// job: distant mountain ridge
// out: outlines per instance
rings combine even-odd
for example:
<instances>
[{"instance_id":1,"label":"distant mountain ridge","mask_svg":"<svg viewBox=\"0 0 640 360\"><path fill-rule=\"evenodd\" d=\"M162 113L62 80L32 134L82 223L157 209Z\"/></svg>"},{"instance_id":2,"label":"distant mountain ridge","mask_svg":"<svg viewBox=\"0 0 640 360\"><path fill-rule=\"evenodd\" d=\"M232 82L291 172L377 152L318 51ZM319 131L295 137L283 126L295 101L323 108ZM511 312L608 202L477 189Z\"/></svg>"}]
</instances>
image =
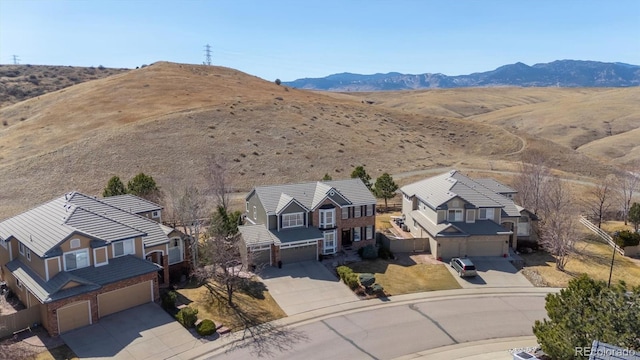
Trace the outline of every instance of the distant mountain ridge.
<instances>
[{"instance_id":1,"label":"distant mountain ridge","mask_svg":"<svg viewBox=\"0 0 640 360\"><path fill-rule=\"evenodd\" d=\"M364 75L348 73L333 74L323 78L305 78L283 83L288 86L304 89L336 91L377 91L408 90L436 88L485 87L508 86L533 87L621 87L640 86L640 66L621 63L611 63L592 61L566 60L559 60L548 63L541 63L530 66L520 62L513 64L501 66L494 70L466 75L448 76L440 73L404 74L394 72L383 74Z\"/></svg>"}]
</instances>

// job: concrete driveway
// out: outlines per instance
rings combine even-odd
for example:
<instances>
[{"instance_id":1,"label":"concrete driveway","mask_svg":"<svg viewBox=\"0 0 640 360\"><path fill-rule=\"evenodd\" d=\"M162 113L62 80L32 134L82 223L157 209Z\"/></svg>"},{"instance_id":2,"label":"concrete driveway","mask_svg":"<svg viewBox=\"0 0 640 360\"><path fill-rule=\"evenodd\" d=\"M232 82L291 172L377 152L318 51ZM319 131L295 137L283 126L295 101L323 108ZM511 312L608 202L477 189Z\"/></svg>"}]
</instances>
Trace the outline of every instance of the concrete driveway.
<instances>
[{"instance_id":1,"label":"concrete driveway","mask_svg":"<svg viewBox=\"0 0 640 360\"><path fill-rule=\"evenodd\" d=\"M501 257L469 257L475 265L479 274L474 278L460 278L455 270L447 263L447 267L454 277L463 288L494 287L504 287L508 288L527 287L533 287L529 280L506 259Z\"/></svg>"},{"instance_id":2,"label":"concrete driveway","mask_svg":"<svg viewBox=\"0 0 640 360\"><path fill-rule=\"evenodd\" d=\"M267 267L260 273L260 277L274 299L288 316L327 307L354 301L359 301L358 297L321 263L316 261L284 264L281 269L276 267Z\"/></svg>"},{"instance_id":3,"label":"concrete driveway","mask_svg":"<svg viewBox=\"0 0 640 360\"><path fill-rule=\"evenodd\" d=\"M61 337L79 358L84 359L165 359L197 346L201 343L187 330L155 303L149 303L101 318L98 323L63 334Z\"/></svg>"}]
</instances>

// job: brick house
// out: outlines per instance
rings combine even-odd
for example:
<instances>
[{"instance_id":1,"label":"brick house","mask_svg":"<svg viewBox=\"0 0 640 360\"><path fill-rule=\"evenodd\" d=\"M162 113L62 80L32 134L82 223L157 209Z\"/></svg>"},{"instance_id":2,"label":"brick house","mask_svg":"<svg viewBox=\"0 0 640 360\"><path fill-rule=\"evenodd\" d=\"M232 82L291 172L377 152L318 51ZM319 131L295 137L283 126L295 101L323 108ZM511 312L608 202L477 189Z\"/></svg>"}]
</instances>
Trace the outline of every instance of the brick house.
<instances>
[{"instance_id":1,"label":"brick house","mask_svg":"<svg viewBox=\"0 0 640 360\"><path fill-rule=\"evenodd\" d=\"M77 328L97 322L101 317L158 299L159 289L158 277L168 279L169 251L171 244L182 240L178 232L153 220L135 213L143 207L158 207L131 195L118 199L99 199L76 192L72 192L13 217L0 222L0 277L27 308L40 307L40 323L53 336ZM112 205L119 201L142 204L137 208L132 206L125 209Z\"/></svg>"},{"instance_id":2,"label":"brick house","mask_svg":"<svg viewBox=\"0 0 640 360\"><path fill-rule=\"evenodd\" d=\"M532 213L516 204L513 199L517 191L492 179L472 179L455 170L404 186L400 190L403 196L402 213L407 230L416 238L428 239L428 246L432 254L437 258L444 258L474 256L503 256L509 253L510 249L516 249L519 241L535 241L535 233L533 229L538 218Z\"/></svg>"},{"instance_id":3,"label":"brick house","mask_svg":"<svg viewBox=\"0 0 640 360\"><path fill-rule=\"evenodd\" d=\"M335 254L345 248L357 248L370 244L375 244L375 213L376 199L360 179L342 180L255 187L246 197L245 220L246 225L239 227L242 241L243 262L253 264L264 264L277 265L280 261L287 263L311 260L317 260L319 256Z\"/></svg>"}]
</instances>

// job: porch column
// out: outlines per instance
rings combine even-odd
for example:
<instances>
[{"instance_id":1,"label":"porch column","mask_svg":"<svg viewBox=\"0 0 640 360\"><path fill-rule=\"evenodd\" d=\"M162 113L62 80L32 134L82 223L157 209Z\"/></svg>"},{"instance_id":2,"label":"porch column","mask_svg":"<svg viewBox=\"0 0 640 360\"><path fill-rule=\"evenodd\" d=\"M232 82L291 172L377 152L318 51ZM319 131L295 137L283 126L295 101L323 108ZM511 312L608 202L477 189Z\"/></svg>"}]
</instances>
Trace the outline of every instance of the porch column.
<instances>
[{"instance_id":1,"label":"porch column","mask_svg":"<svg viewBox=\"0 0 640 360\"><path fill-rule=\"evenodd\" d=\"M162 262L164 278L164 284L168 284L170 283L169 270L169 263L168 261L169 257L168 255L164 255L162 258Z\"/></svg>"}]
</instances>

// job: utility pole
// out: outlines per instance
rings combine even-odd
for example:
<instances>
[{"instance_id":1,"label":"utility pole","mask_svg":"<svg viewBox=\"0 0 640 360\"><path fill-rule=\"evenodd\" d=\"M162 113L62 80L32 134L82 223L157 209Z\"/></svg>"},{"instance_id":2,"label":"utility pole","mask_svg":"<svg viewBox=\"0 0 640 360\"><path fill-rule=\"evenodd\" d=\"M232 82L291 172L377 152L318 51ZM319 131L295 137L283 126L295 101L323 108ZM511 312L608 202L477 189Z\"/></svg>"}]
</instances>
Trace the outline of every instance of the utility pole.
<instances>
[{"instance_id":1,"label":"utility pole","mask_svg":"<svg viewBox=\"0 0 640 360\"><path fill-rule=\"evenodd\" d=\"M207 45L206 43L204 53L205 51L205 62L202 64L206 65L211 66L211 47L208 43Z\"/></svg>"},{"instance_id":2,"label":"utility pole","mask_svg":"<svg viewBox=\"0 0 640 360\"><path fill-rule=\"evenodd\" d=\"M13 63L14 65L18 65L19 64L19 60L20 60L18 56L19 55L12 55Z\"/></svg>"}]
</instances>

